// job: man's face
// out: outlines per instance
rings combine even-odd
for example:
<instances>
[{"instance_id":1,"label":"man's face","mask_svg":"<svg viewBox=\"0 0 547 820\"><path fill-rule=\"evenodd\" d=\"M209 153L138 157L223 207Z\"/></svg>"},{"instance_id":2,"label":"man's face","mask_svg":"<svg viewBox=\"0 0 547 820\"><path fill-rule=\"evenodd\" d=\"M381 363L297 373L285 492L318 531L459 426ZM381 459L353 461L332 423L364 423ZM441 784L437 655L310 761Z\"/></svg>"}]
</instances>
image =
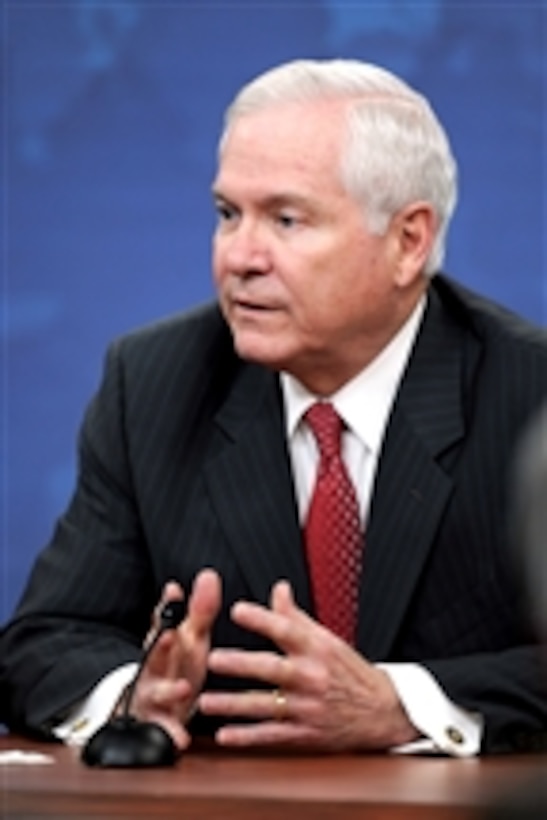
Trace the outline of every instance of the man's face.
<instances>
[{"instance_id":1,"label":"man's face","mask_svg":"<svg viewBox=\"0 0 547 820\"><path fill-rule=\"evenodd\" d=\"M382 238L367 232L362 208L343 188L340 176L340 159L343 142L343 110L340 103L324 102L280 104L242 117L234 123L226 140L213 190L219 215L213 243L213 269L221 306L233 334L236 350L242 357L294 375L315 392L329 394L360 371L390 339L403 321L397 284L398 246L391 227Z\"/></svg>"}]
</instances>

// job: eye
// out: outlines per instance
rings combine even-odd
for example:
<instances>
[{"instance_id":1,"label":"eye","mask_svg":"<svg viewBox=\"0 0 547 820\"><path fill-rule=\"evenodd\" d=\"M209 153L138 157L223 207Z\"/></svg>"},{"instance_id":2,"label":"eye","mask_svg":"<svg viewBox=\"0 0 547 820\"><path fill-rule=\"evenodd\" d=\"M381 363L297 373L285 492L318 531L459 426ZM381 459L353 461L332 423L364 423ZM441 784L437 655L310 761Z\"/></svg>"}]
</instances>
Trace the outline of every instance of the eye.
<instances>
[{"instance_id":1,"label":"eye","mask_svg":"<svg viewBox=\"0 0 547 820\"><path fill-rule=\"evenodd\" d=\"M215 204L217 214L217 218L219 223L229 223L234 221L237 216L237 210L232 206L225 202L221 201L217 201Z\"/></svg>"},{"instance_id":2,"label":"eye","mask_svg":"<svg viewBox=\"0 0 547 820\"><path fill-rule=\"evenodd\" d=\"M285 228L291 228L297 225L298 221L297 217L293 214L286 212L280 212L275 215L275 220L280 227Z\"/></svg>"}]
</instances>

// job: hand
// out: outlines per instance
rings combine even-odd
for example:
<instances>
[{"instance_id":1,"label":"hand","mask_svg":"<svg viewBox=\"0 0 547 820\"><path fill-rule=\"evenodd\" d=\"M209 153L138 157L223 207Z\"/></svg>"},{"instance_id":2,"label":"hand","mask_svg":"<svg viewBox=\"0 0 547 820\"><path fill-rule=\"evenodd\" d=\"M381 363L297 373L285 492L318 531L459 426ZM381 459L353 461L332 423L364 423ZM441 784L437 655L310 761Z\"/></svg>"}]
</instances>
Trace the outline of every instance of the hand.
<instances>
[{"instance_id":1,"label":"hand","mask_svg":"<svg viewBox=\"0 0 547 820\"><path fill-rule=\"evenodd\" d=\"M272 592L270 609L248 602L237 602L232 609L232 618L240 626L263 635L278 646L282 654L271 652L248 652L232 649L214 649L209 656L208 665L210 670L220 674L254 678L271 685L272 689L233 693L205 692L199 697L199 707L205 714L255 719L256 723L245 725L228 724L217 732L217 742L227 746L282 745L299 746L326 751L358 749L386 749L415 739L419 736L407 716L388 675L368 662L343 641L311 618L295 604L289 583L283 581L276 584Z\"/></svg>"},{"instance_id":2,"label":"hand","mask_svg":"<svg viewBox=\"0 0 547 820\"><path fill-rule=\"evenodd\" d=\"M167 631L161 636L146 663L136 687L133 700L132 713L140 719L157 723L168 732L179 749L185 749L190 743L190 737L183 725L192 715L206 675L212 628L221 606L221 583L218 574L212 570L203 570L195 579L188 601L187 616L177 629ZM162 607L169 601L182 599L185 593L177 582L170 582L165 585L161 600L155 610L154 623L145 644L149 642L157 627Z\"/></svg>"}]
</instances>

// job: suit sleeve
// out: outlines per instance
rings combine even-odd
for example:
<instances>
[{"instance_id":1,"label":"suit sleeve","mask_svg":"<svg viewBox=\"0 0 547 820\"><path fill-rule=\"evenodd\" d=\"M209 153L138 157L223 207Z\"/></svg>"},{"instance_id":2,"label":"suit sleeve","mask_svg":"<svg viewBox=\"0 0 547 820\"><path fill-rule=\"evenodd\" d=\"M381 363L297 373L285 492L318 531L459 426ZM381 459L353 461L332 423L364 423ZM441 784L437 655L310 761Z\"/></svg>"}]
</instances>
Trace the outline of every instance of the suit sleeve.
<instances>
[{"instance_id":1,"label":"suit sleeve","mask_svg":"<svg viewBox=\"0 0 547 820\"><path fill-rule=\"evenodd\" d=\"M102 385L86 412L79 439L77 487L68 508L57 524L50 543L39 556L14 617L0 638L0 675L6 722L13 728L46 732L111 669L139 658L141 645L155 600L150 567L133 492L131 470L127 452L124 416L125 405L123 369L119 343L109 350Z\"/></svg>"},{"instance_id":2,"label":"suit sleeve","mask_svg":"<svg viewBox=\"0 0 547 820\"><path fill-rule=\"evenodd\" d=\"M449 697L460 706L472 712L479 712L484 717L484 731L482 749L483 753L508 753L518 751L545 751L547 747L547 706L546 685L547 673L545 648L538 645L525 645L498 652L482 653L470 656L429 661L422 663L435 677Z\"/></svg>"}]
</instances>

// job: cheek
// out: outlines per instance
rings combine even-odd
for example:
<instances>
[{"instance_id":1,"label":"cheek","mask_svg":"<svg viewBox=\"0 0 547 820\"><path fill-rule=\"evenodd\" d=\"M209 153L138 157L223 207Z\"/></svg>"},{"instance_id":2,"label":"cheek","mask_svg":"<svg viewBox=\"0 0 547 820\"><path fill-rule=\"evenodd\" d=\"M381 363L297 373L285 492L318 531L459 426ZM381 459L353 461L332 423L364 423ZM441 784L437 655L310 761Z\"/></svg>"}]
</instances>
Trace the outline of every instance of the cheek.
<instances>
[{"instance_id":1,"label":"cheek","mask_svg":"<svg viewBox=\"0 0 547 820\"><path fill-rule=\"evenodd\" d=\"M211 264L214 282L218 283L222 278L223 263L222 260L222 254L220 249L218 239L213 238L211 249Z\"/></svg>"}]
</instances>

